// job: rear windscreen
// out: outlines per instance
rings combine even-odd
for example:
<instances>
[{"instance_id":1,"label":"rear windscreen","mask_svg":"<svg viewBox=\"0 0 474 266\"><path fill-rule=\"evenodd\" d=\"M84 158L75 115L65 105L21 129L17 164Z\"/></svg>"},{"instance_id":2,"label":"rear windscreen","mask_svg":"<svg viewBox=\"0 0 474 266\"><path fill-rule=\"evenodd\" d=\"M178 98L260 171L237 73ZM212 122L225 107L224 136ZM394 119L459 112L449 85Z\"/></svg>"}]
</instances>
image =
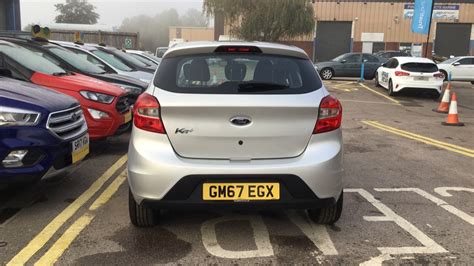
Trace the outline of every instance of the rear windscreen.
<instances>
[{"instance_id":1,"label":"rear windscreen","mask_svg":"<svg viewBox=\"0 0 474 266\"><path fill-rule=\"evenodd\" d=\"M438 66L432 63L406 63L401 65L401 69L411 72L417 72L430 73L437 72L438 70Z\"/></svg>"},{"instance_id":2,"label":"rear windscreen","mask_svg":"<svg viewBox=\"0 0 474 266\"><path fill-rule=\"evenodd\" d=\"M322 83L311 62L307 59L272 55L250 54L217 54L211 54L184 56L164 58L161 63L154 80L155 86L168 91L182 93L234 94L243 93L276 94L298 94L311 92L320 88ZM244 86L247 90L241 90Z\"/></svg>"}]
</instances>

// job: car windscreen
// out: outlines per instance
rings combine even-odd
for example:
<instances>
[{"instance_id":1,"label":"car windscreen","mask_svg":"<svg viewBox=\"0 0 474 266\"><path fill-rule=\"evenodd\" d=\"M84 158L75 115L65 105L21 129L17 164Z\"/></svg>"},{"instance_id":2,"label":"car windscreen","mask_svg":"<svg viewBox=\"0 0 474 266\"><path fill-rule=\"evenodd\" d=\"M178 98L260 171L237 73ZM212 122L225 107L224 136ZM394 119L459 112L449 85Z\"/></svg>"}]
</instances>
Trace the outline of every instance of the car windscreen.
<instances>
[{"instance_id":1,"label":"car windscreen","mask_svg":"<svg viewBox=\"0 0 474 266\"><path fill-rule=\"evenodd\" d=\"M111 52L115 55L121 58L133 66L144 67L148 67L150 66L138 60L132 56L122 51L118 50L112 50Z\"/></svg>"},{"instance_id":2,"label":"car windscreen","mask_svg":"<svg viewBox=\"0 0 474 266\"><path fill-rule=\"evenodd\" d=\"M0 52L1 52L29 70L46 74L50 75L57 74L66 74L67 72L63 69L48 60L25 48L17 46L13 46L6 44L0 44Z\"/></svg>"},{"instance_id":3,"label":"car windscreen","mask_svg":"<svg viewBox=\"0 0 474 266\"><path fill-rule=\"evenodd\" d=\"M101 74L105 73L105 71L99 67L91 63L85 59L70 51L62 48L56 47L52 47L48 49L52 53L61 58L69 64L73 66L75 68L83 72L91 74Z\"/></svg>"},{"instance_id":4,"label":"car windscreen","mask_svg":"<svg viewBox=\"0 0 474 266\"><path fill-rule=\"evenodd\" d=\"M146 64L150 66L155 66L156 68L157 64L156 63L149 59L143 56L136 54L129 54L129 55Z\"/></svg>"},{"instance_id":5,"label":"car windscreen","mask_svg":"<svg viewBox=\"0 0 474 266\"><path fill-rule=\"evenodd\" d=\"M406 63L401 65L401 69L406 71L413 72L431 73L439 71L438 70L438 68L436 64L432 63Z\"/></svg>"},{"instance_id":6,"label":"car windscreen","mask_svg":"<svg viewBox=\"0 0 474 266\"><path fill-rule=\"evenodd\" d=\"M242 93L273 94L298 94L311 92L321 88L322 83L312 63L307 59L273 55L249 54L204 54L164 58L161 63L155 76L154 82L155 86L168 91L180 93L215 94L238 94Z\"/></svg>"},{"instance_id":7,"label":"car windscreen","mask_svg":"<svg viewBox=\"0 0 474 266\"><path fill-rule=\"evenodd\" d=\"M119 70L129 72L133 71L134 70L121 61L121 59L117 58L118 57L114 55L100 50L92 50L94 51L90 51L95 55L108 63Z\"/></svg>"}]
</instances>

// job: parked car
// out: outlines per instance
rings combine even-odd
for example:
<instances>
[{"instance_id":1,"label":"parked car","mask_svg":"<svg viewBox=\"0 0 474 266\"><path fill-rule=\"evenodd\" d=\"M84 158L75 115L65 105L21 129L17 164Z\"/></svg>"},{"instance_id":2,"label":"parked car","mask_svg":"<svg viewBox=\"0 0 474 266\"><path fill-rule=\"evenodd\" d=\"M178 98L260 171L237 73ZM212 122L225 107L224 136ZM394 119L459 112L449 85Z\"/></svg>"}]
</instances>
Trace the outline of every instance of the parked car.
<instances>
[{"instance_id":1,"label":"parked car","mask_svg":"<svg viewBox=\"0 0 474 266\"><path fill-rule=\"evenodd\" d=\"M382 64L382 59L379 58L371 54L361 53L347 53L339 56L335 58L330 61L323 62L319 62L315 64L319 71L319 73L322 79L327 80L331 79L334 77L361 77L361 72L362 63L364 60L364 79L373 79L376 71L378 67Z\"/></svg>"},{"instance_id":2,"label":"parked car","mask_svg":"<svg viewBox=\"0 0 474 266\"><path fill-rule=\"evenodd\" d=\"M166 53L158 69L151 89L140 96L134 108L134 123L128 154L129 207L131 222L138 226L152 226L160 209L174 208L296 208L307 209L310 217L318 223L334 223L341 216L343 199L342 186L342 108L340 102L327 91L305 52L299 48L278 44L247 42L206 42L197 44L189 43L178 44Z\"/></svg>"},{"instance_id":3,"label":"parked car","mask_svg":"<svg viewBox=\"0 0 474 266\"><path fill-rule=\"evenodd\" d=\"M130 95L131 104L133 104L138 96L146 89L148 84L134 78L112 73L108 73L102 68L93 64L82 57L67 49L56 44L46 41L42 41L20 38L12 38L0 37L0 40L5 40L14 43L30 50L45 58L68 71L78 73L105 81L111 83L120 87L127 91Z\"/></svg>"},{"instance_id":4,"label":"parked car","mask_svg":"<svg viewBox=\"0 0 474 266\"><path fill-rule=\"evenodd\" d=\"M169 48L167 47L158 47L156 50L155 55L156 57L160 58L164 57L163 56Z\"/></svg>"},{"instance_id":5,"label":"parked car","mask_svg":"<svg viewBox=\"0 0 474 266\"><path fill-rule=\"evenodd\" d=\"M393 96L398 92L405 90L427 89L433 91L438 97L441 92L441 88L443 84L444 76L439 70L436 64L431 60L426 58L412 57L395 57L383 64L377 71L375 78L375 84L387 89L389 95Z\"/></svg>"},{"instance_id":6,"label":"parked car","mask_svg":"<svg viewBox=\"0 0 474 266\"><path fill-rule=\"evenodd\" d=\"M383 63L387 61L388 61L388 59L395 57L408 57L411 55L403 51L380 51L374 54L374 55L380 58L381 58Z\"/></svg>"},{"instance_id":7,"label":"parked car","mask_svg":"<svg viewBox=\"0 0 474 266\"><path fill-rule=\"evenodd\" d=\"M451 75L451 80L456 81L469 81L474 85L474 56L463 56L461 57L454 57L440 63L438 65L439 70L445 75L445 80L447 80L450 73Z\"/></svg>"},{"instance_id":8,"label":"parked car","mask_svg":"<svg viewBox=\"0 0 474 266\"><path fill-rule=\"evenodd\" d=\"M119 59L128 66L134 69L146 72L153 74L158 66L155 64L148 64L136 59L136 58L125 52L114 47L100 45L96 45L90 44L91 46L95 47L100 50L107 53L111 56L115 57Z\"/></svg>"},{"instance_id":9,"label":"parked car","mask_svg":"<svg viewBox=\"0 0 474 266\"><path fill-rule=\"evenodd\" d=\"M126 50L127 53L139 60L145 63L149 64L153 64L157 66L158 67L161 61L161 58L159 58L150 53L151 52L136 50Z\"/></svg>"},{"instance_id":10,"label":"parked car","mask_svg":"<svg viewBox=\"0 0 474 266\"><path fill-rule=\"evenodd\" d=\"M148 72L141 71L130 67L117 57L112 56L108 53L102 51L93 46L77 44L69 42L55 41L50 41L68 49L82 57L92 63L104 69L109 73L116 73L122 75L131 77L139 80L149 84L153 78L153 74Z\"/></svg>"},{"instance_id":11,"label":"parked car","mask_svg":"<svg viewBox=\"0 0 474 266\"><path fill-rule=\"evenodd\" d=\"M79 102L73 98L33 84L5 77L10 75L10 71L3 69L0 73L0 184L21 184L30 183L62 173L81 161L89 152L89 140L86 122Z\"/></svg>"},{"instance_id":12,"label":"parked car","mask_svg":"<svg viewBox=\"0 0 474 266\"><path fill-rule=\"evenodd\" d=\"M89 130L90 139L100 139L125 132L130 126L131 115L129 102L131 98L126 91L109 83L76 73L68 72L44 58L27 49L9 42L0 40L0 70L5 70L11 73L13 78L34 83L71 96L75 98L81 103Z\"/></svg>"}]
</instances>

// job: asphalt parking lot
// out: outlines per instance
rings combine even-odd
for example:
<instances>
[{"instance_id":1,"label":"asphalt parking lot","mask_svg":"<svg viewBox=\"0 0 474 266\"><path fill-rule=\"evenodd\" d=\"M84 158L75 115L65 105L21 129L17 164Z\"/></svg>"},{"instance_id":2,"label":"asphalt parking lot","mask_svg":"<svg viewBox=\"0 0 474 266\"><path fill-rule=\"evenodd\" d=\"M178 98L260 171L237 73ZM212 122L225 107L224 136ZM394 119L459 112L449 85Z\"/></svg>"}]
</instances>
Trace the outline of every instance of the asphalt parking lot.
<instances>
[{"instance_id":1,"label":"asphalt parking lot","mask_svg":"<svg viewBox=\"0 0 474 266\"><path fill-rule=\"evenodd\" d=\"M47 180L28 188L2 190L0 194L0 264L34 264L41 265L55 263L59 265L82 264L221 264L288 263L359 264L374 265L383 263L448 264L472 264L474 260L474 181L472 173L474 162L474 86L469 83L453 83L453 89L458 95L460 120L466 124L463 128L441 126L447 115L432 112L439 102L431 96L415 93L406 93L394 98L388 97L384 89L375 87L372 80L360 85L354 80L334 80L325 83L329 90L342 101L344 109L345 181L344 208L341 220L331 227L312 224L302 211L218 212L211 210L204 212L166 211L158 227L143 229L134 228L130 223L128 216L128 190L125 171L128 134L92 144L90 157L65 177Z\"/></svg>"}]
</instances>

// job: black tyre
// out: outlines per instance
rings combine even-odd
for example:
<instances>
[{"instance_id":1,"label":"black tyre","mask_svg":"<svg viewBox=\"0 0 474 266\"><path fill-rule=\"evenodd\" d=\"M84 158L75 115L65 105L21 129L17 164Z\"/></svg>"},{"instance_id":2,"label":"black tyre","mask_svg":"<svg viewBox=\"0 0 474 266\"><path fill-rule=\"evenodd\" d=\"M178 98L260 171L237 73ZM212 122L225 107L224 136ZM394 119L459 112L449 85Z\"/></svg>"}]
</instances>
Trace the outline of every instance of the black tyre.
<instances>
[{"instance_id":1,"label":"black tyre","mask_svg":"<svg viewBox=\"0 0 474 266\"><path fill-rule=\"evenodd\" d=\"M392 80L389 80L388 91L388 95L391 96L395 96L396 93L393 91L393 85Z\"/></svg>"},{"instance_id":2,"label":"black tyre","mask_svg":"<svg viewBox=\"0 0 474 266\"><path fill-rule=\"evenodd\" d=\"M132 224L138 227L151 227L156 225L159 212L158 210L153 209L143 206L137 204L130 190L129 191L129 211L130 219Z\"/></svg>"},{"instance_id":3,"label":"black tyre","mask_svg":"<svg viewBox=\"0 0 474 266\"><path fill-rule=\"evenodd\" d=\"M439 71L444 75L444 81L448 81L448 75L446 71L442 70Z\"/></svg>"},{"instance_id":4,"label":"black tyre","mask_svg":"<svg viewBox=\"0 0 474 266\"><path fill-rule=\"evenodd\" d=\"M474 81L471 81L471 84L474 85Z\"/></svg>"},{"instance_id":5,"label":"black tyre","mask_svg":"<svg viewBox=\"0 0 474 266\"><path fill-rule=\"evenodd\" d=\"M332 79L332 78L334 75L334 71L332 69L328 68L324 68L320 71L320 75L323 80L328 80Z\"/></svg>"},{"instance_id":6,"label":"black tyre","mask_svg":"<svg viewBox=\"0 0 474 266\"><path fill-rule=\"evenodd\" d=\"M375 74L374 80L375 78L375 86L377 87L381 87L380 83L379 82L378 75L377 71Z\"/></svg>"},{"instance_id":7,"label":"black tyre","mask_svg":"<svg viewBox=\"0 0 474 266\"><path fill-rule=\"evenodd\" d=\"M332 206L318 209L311 209L307 211L310 219L319 224L333 224L338 221L341 216L343 207L343 192L341 192L341 194L336 204Z\"/></svg>"}]
</instances>

